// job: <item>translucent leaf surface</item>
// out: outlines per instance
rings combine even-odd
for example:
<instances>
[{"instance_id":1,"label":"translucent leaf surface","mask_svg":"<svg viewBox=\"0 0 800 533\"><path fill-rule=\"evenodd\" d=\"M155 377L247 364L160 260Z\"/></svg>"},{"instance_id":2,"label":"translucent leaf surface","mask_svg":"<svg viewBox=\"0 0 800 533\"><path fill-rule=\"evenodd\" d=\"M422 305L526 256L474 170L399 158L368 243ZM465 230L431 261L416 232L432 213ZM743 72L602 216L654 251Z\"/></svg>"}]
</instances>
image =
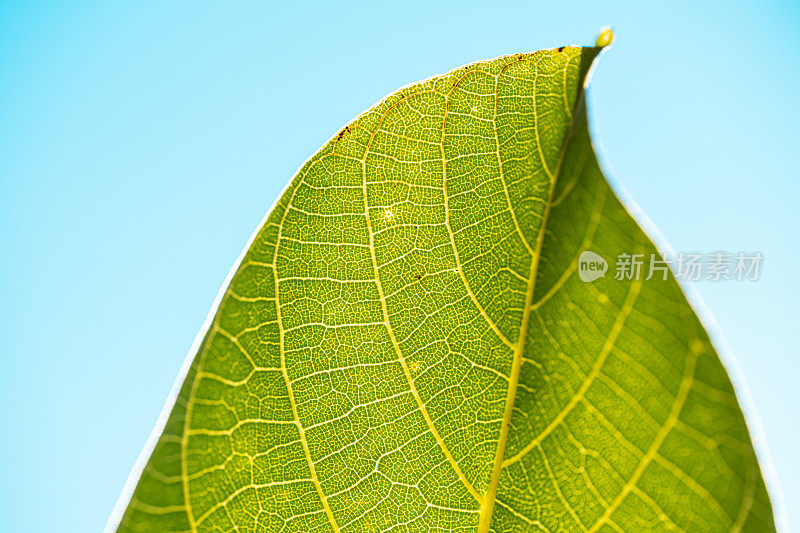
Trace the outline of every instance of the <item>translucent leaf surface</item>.
<instances>
[{"instance_id":1,"label":"translucent leaf surface","mask_svg":"<svg viewBox=\"0 0 800 533\"><path fill-rule=\"evenodd\" d=\"M706 333L673 277L615 281L613 274L583 283L577 273L579 253L588 249L608 259L623 253L659 254L609 187L591 147L582 92L586 75L600 48L567 47L479 62L397 91L349 124L304 165L270 213L240 263L194 358L161 434L121 514L120 531L651 531L766 531L774 529L771 507L745 422L727 374Z\"/></svg>"}]
</instances>

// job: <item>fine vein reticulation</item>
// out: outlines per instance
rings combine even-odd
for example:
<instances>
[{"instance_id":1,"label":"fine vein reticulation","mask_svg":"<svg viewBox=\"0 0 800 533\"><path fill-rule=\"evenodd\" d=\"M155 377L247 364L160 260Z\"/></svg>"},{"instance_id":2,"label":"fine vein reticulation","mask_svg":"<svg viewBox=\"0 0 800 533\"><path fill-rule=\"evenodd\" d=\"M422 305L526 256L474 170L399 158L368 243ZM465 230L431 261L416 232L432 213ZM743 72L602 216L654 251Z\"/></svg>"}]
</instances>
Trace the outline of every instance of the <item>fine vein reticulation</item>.
<instances>
[{"instance_id":1,"label":"fine vein reticulation","mask_svg":"<svg viewBox=\"0 0 800 533\"><path fill-rule=\"evenodd\" d=\"M702 326L672 276L614 280L612 274L587 284L577 277L577 256L587 248L609 259L622 253L659 254L609 188L591 147L582 92L586 75L600 48L566 47L476 63L395 92L343 129L300 170L265 222L235 274L195 358L162 433L118 524L118 531L330 532L491 531L773 531L771 506L746 425L728 377Z\"/></svg>"}]
</instances>

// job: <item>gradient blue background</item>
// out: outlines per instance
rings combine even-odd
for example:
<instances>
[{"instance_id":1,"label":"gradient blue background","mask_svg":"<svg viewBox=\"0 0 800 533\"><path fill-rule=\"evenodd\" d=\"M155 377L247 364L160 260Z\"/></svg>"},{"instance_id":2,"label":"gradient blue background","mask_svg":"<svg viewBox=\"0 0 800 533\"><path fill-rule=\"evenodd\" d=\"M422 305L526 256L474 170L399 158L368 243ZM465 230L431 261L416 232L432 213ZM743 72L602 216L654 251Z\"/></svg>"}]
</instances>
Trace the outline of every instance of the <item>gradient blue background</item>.
<instances>
[{"instance_id":1,"label":"gradient blue background","mask_svg":"<svg viewBox=\"0 0 800 533\"><path fill-rule=\"evenodd\" d=\"M496 4L463 2L447 7L410 0L385 7L334 2L301 6L186 2L1 2L0 15L0 399L3 434L0 438L0 530L9 531L100 532L155 421L182 362L222 282L255 226L299 165L345 123L395 88L474 60L566 44L592 44L600 26L612 23L618 39L597 68L589 96L594 129L613 179L629 191L677 251L761 251L765 257L761 281L697 284L743 368L765 431L791 523L800 528L800 366L797 343L800 292L799 177L800 4L788 2L666 3L656 6L594 2Z\"/></svg>"}]
</instances>

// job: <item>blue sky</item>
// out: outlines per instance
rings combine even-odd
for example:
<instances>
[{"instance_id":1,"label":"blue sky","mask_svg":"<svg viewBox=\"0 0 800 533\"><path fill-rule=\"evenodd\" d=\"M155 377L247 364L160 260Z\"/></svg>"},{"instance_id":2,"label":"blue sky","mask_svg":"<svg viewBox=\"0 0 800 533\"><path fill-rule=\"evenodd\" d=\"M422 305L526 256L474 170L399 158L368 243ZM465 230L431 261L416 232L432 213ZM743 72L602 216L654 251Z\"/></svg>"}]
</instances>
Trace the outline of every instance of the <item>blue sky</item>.
<instances>
[{"instance_id":1,"label":"blue sky","mask_svg":"<svg viewBox=\"0 0 800 533\"><path fill-rule=\"evenodd\" d=\"M1 401L6 436L1 440L0 521L5 531L100 531L156 419L186 353L228 271L260 219L301 163L345 123L395 88L478 59L566 44L592 44L600 26L613 24L618 39L596 69L589 95L594 132L614 182L628 191L676 251L760 251L765 257L760 281L696 284L741 365L763 425L791 523L800 529L800 428L796 422L800 398L796 312L800 294L800 173L797 169L800 68L800 4L788 2L670 3L647 5L604 2L557 4L462 2L446 5L413 1L383 5L332 3L270 6L259 2L214 3L6 2L0 2L0 311Z\"/></svg>"}]
</instances>

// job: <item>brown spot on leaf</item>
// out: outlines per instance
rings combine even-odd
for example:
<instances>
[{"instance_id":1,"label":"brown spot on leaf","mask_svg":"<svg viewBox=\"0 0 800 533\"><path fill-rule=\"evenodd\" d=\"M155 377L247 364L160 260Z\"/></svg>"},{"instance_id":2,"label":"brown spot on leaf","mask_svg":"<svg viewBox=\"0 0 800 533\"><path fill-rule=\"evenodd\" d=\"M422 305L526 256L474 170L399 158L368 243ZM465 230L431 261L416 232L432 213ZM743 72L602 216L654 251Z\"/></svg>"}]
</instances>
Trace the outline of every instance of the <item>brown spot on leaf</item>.
<instances>
[{"instance_id":1,"label":"brown spot on leaf","mask_svg":"<svg viewBox=\"0 0 800 533\"><path fill-rule=\"evenodd\" d=\"M349 127L350 126L345 126L345 128L340 131L337 136L335 140L338 141L340 141L346 133L348 133L351 131Z\"/></svg>"}]
</instances>

